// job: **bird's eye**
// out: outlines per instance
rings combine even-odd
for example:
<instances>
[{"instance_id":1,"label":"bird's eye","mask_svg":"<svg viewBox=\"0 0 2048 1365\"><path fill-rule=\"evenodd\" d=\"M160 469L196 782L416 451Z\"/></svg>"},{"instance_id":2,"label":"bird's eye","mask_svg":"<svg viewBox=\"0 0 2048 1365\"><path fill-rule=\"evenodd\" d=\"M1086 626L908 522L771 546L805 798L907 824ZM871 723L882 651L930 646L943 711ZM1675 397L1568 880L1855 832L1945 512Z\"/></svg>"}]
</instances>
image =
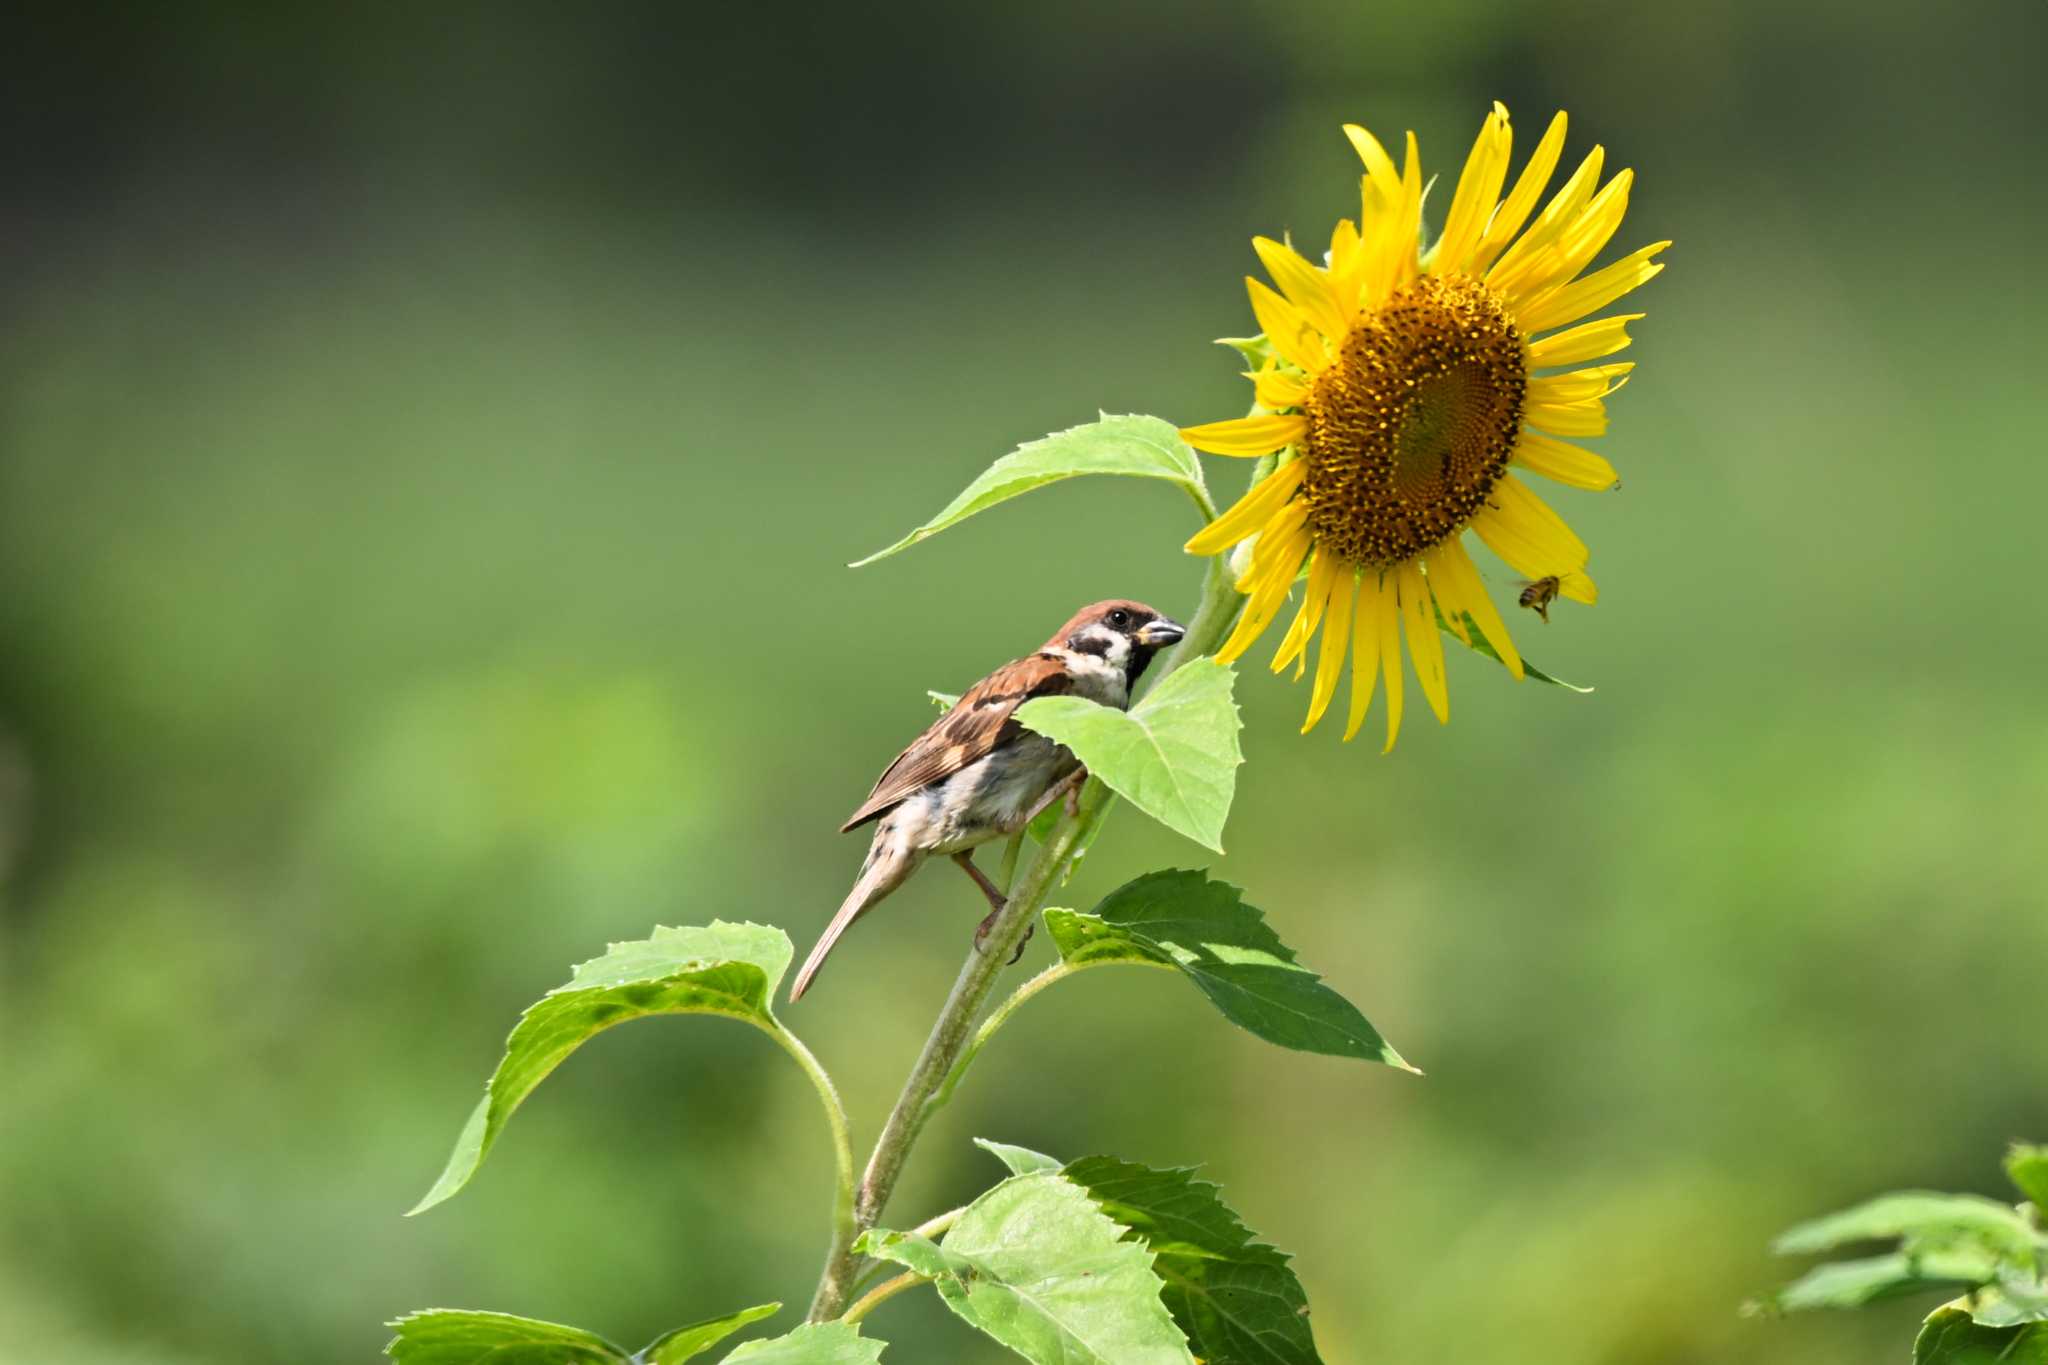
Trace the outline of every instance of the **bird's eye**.
<instances>
[{"instance_id":1,"label":"bird's eye","mask_svg":"<svg viewBox=\"0 0 2048 1365\"><path fill-rule=\"evenodd\" d=\"M1128 625L1130 621L1130 615L1128 611L1121 609L1116 609L1109 614L1108 620L1111 625L1121 628Z\"/></svg>"}]
</instances>

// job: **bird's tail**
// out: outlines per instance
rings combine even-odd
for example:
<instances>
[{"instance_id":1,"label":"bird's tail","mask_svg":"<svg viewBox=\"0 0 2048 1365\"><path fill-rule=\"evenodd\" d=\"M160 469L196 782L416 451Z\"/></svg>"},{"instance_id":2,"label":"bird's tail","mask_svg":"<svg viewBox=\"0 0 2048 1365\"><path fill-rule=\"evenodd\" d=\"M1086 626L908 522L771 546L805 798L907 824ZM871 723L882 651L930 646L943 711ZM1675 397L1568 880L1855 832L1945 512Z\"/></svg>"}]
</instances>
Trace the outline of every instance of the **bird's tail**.
<instances>
[{"instance_id":1,"label":"bird's tail","mask_svg":"<svg viewBox=\"0 0 2048 1365\"><path fill-rule=\"evenodd\" d=\"M793 1004L806 992L839 939L858 918L901 885L909 876L920 859L911 851L897 847L890 826L885 824L877 833L858 879L801 967L790 990L789 999Z\"/></svg>"}]
</instances>

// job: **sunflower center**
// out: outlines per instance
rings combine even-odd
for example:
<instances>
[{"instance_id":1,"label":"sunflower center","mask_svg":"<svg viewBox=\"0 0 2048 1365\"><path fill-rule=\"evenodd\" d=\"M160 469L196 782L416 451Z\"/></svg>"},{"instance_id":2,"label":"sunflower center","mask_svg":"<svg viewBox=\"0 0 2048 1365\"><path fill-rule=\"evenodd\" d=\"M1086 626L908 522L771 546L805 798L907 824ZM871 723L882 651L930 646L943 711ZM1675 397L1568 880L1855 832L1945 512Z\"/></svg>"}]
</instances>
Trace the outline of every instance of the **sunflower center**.
<instances>
[{"instance_id":1,"label":"sunflower center","mask_svg":"<svg viewBox=\"0 0 2048 1365\"><path fill-rule=\"evenodd\" d=\"M1316 377L1305 404L1310 426L1305 451L1304 493L1317 542L1355 565L1383 567L1408 560L1457 534L1480 507L1507 466L1519 433L1528 379L1524 342L1497 296L1475 279L1424 277L1398 290L1381 309L1358 319L1332 363Z\"/></svg>"}]
</instances>

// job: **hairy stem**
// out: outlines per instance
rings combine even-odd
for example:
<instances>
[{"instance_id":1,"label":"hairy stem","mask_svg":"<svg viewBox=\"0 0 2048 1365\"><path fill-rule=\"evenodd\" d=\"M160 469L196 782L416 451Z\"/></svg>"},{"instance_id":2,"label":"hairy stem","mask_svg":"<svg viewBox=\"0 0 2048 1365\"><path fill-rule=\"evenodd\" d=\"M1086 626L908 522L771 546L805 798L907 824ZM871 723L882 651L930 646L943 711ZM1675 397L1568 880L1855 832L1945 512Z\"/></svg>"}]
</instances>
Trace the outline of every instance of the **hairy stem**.
<instances>
[{"instance_id":1,"label":"hairy stem","mask_svg":"<svg viewBox=\"0 0 2048 1365\"><path fill-rule=\"evenodd\" d=\"M875 1226L887 1204L914 1143L932 1114L944 1103L978 1045L975 1023L988 1001L1003 968L1019 947L1030 924L1093 827L1101 820L1116 798L1099 780L1091 778L1082 786L1073 814L1063 814L1029 863L1009 882L1008 897L978 944L971 949L874 1147L854 1201L854 1235L835 1239L809 1311L808 1321L824 1321L846 1313L861 1259L851 1248L859 1232ZM1234 623L1242 603L1222 555L1207 559L1200 603L1183 639L1148 671L1147 689L1186 663L1216 652ZM1020 991L983 1032L990 1034L1027 995ZM896 1282L890 1280L861 1301L868 1302ZM1205 499L1197 499L1206 516L1215 515ZM1267 467L1263 462L1254 471L1254 482Z\"/></svg>"},{"instance_id":2,"label":"hairy stem","mask_svg":"<svg viewBox=\"0 0 2048 1365\"><path fill-rule=\"evenodd\" d=\"M843 1104L829 1075L801 1040L785 1029L779 1027L766 1030L800 1066L811 1080L827 1116L834 1147L836 1170L832 1241L828 1253L828 1264L850 1255L853 1243L858 1234L855 1217L854 1165L849 1124Z\"/></svg>"},{"instance_id":3,"label":"hairy stem","mask_svg":"<svg viewBox=\"0 0 2048 1365\"><path fill-rule=\"evenodd\" d=\"M907 1271L882 1283L854 1303L839 1319L849 1324L856 1324L877 1306L891 1297L928 1281L926 1277L914 1271Z\"/></svg>"}]
</instances>

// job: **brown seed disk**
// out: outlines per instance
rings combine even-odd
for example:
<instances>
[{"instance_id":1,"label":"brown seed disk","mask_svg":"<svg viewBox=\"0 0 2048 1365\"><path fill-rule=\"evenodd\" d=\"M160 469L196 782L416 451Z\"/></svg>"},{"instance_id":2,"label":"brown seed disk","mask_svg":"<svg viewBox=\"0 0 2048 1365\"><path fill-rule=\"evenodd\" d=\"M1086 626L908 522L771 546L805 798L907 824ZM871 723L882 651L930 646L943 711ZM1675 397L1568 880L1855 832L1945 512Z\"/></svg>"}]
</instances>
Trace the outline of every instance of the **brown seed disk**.
<instances>
[{"instance_id":1,"label":"brown seed disk","mask_svg":"<svg viewBox=\"0 0 2048 1365\"><path fill-rule=\"evenodd\" d=\"M1382 308L1360 317L1339 348L1337 358L1315 379L1305 404L1309 422L1303 495L1310 504L1308 521L1320 544L1356 566L1384 567L1408 560L1457 534L1478 510L1507 466L1519 434L1528 381L1525 346L1500 300L1477 279L1423 277L1395 292Z\"/></svg>"}]
</instances>

